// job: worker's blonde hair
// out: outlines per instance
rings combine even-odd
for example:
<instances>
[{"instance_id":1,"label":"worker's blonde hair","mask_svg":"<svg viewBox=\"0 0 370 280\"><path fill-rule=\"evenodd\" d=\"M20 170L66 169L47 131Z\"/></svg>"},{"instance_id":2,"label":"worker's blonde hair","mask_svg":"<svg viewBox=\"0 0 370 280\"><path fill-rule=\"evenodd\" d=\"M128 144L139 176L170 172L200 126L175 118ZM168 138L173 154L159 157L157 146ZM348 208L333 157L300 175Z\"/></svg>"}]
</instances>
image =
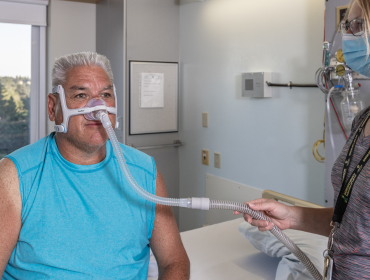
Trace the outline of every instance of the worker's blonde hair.
<instances>
[{"instance_id":1,"label":"worker's blonde hair","mask_svg":"<svg viewBox=\"0 0 370 280\"><path fill-rule=\"evenodd\" d=\"M357 4L361 9L363 14L362 17L364 20L364 24L365 34L364 32L365 37L365 41L367 48L367 58L369 57L370 53L369 37L370 17L370 1L368 0L351 0L345 16L344 21L348 20L348 17L354 5Z\"/></svg>"},{"instance_id":2,"label":"worker's blonde hair","mask_svg":"<svg viewBox=\"0 0 370 280\"><path fill-rule=\"evenodd\" d=\"M93 52L81 52L79 53L75 53L67 55L61 57L56 60L52 72L52 86L54 87L60 85L64 85L66 81L66 78L68 70L72 69L79 66L95 66L100 67L104 69L108 75L111 82L113 85L113 75L110 63L108 59L103 55L98 54Z\"/></svg>"}]
</instances>

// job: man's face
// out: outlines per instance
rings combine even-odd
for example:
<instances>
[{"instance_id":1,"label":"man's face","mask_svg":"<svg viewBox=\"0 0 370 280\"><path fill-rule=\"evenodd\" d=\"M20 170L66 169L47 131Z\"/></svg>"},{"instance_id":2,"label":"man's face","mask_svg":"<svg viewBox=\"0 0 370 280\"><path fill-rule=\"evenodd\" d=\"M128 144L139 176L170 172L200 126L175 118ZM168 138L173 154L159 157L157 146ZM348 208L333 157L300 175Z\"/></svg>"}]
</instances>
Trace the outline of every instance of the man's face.
<instances>
[{"instance_id":1,"label":"man's face","mask_svg":"<svg viewBox=\"0 0 370 280\"><path fill-rule=\"evenodd\" d=\"M72 69L67 72L67 77L66 82L63 86L65 93L67 108L72 109L85 107L88 101L93 98L100 98L105 101L107 107L115 107L115 102L113 88L108 75L102 67L90 66L80 66ZM87 152L95 150L105 144L108 139L106 132L100 121L88 121L83 114L69 117L68 129L67 133L59 133L58 137L63 138L78 148ZM62 110L60 104L59 96L48 95L49 118L58 125L62 123L63 119ZM115 114L108 114L113 127L115 123Z\"/></svg>"}]
</instances>

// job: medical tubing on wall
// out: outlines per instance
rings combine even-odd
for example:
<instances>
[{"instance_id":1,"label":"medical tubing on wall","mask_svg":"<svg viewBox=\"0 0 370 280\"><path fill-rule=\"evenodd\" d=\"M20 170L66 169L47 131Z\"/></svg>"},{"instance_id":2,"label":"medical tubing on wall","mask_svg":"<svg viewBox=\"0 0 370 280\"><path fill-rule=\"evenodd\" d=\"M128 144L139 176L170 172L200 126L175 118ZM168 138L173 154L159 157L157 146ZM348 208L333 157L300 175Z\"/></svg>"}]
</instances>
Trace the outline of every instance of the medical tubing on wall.
<instances>
[{"instance_id":1,"label":"medical tubing on wall","mask_svg":"<svg viewBox=\"0 0 370 280\"><path fill-rule=\"evenodd\" d=\"M312 275L314 279L319 280L323 280L322 276L306 255L301 251L275 224L274 227L269 231L280 241L296 256ZM270 222L272 221L269 218L260 212L253 210L246 204L235 202L216 200L210 200L210 209L221 209L238 211L242 213L245 213L249 215L253 218L259 220L266 220Z\"/></svg>"},{"instance_id":2,"label":"medical tubing on wall","mask_svg":"<svg viewBox=\"0 0 370 280\"><path fill-rule=\"evenodd\" d=\"M216 200L210 200L207 198L187 198L179 199L159 197L152 194L146 191L140 187L130 173L118 141L107 114L101 111L96 114L101 121L106 130L121 169L126 179L132 188L140 195L144 198L154 203L163 205L184 207L188 208L205 210L212 209L222 209L238 211L249 215L254 219L271 221L268 217L257 211L252 210L248 205L241 203ZM322 277L310 260L276 225L269 231L288 248L305 266L311 274L315 280L321 280Z\"/></svg>"},{"instance_id":3,"label":"medical tubing on wall","mask_svg":"<svg viewBox=\"0 0 370 280\"><path fill-rule=\"evenodd\" d=\"M337 158L336 157L334 140L332 131L332 127L330 111L331 95L333 91L337 88L342 88L342 86L335 86L330 89L328 93L326 105L327 107L328 125L329 130L330 140L332 148L334 162ZM333 105L334 107L334 102Z\"/></svg>"},{"instance_id":4,"label":"medical tubing on wall","mask_svg":"<svg viewBox=\"0 0 370 280\"><path fill-rule=\"evenodd\" d=\"M332 148L334 161L336 160L335 149L333 136L332 131L331 121L330 108L330 102L331 94L334 89L334 87L332 87L328 93L326 105L327 107L328 123L330 139L331 144Z\"/></svg>"}]
</instances>

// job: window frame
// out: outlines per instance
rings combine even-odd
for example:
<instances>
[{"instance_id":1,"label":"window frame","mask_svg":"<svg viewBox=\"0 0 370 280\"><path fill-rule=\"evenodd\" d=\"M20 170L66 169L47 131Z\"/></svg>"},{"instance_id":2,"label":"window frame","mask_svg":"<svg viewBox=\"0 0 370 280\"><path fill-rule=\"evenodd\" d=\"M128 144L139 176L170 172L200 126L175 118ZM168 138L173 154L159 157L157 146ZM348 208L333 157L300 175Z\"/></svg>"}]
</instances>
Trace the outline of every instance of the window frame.
<instances>
[{"instance_id":1,"label":"window frame","mask_svg":"<svg viewBox=\"0 0 370 280\"><path fill-rule=\"evenodd\" d=\"M46 91L46 60L47 56L46 49L46 37L47 15L47 6L50 2L47 0L0 0L0 22L3 23L22 24L31 25L31 73L30 114L30 120L29 124L30 134L30 144L31 144L46 136L47 130Z\"/></svg>"},{"instance_id":2,"label":"window frame","mask_svg":"<svg viewBox=\"0 0 370 280\"><path fill-rule=\"evenodd\" d=\"M31 37L32 42L31 53L31 78L30 111L30 144L31 144L46 136L46 65L46 27L42 26L32 26Z\"/></svg>"}]
</instances>

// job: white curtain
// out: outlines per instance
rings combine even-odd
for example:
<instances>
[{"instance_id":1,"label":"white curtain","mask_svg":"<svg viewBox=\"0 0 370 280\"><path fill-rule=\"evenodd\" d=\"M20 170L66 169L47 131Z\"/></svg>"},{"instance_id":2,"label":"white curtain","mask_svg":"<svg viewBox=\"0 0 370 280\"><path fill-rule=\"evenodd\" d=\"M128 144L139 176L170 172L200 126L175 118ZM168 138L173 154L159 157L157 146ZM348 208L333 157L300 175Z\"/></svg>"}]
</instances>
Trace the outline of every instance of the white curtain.
<instances>
[{"instance_id":1,"label":"white curtain","mask_svg":"<svg viewBox=\"0 0 370 280\"><path fill-rule=\"evenodd\" d=\"M6 23L10 23L27 24L35 26L47 26L47 10L48 0L0 0L0 22Z\"/></svg>"}]
</instances>

